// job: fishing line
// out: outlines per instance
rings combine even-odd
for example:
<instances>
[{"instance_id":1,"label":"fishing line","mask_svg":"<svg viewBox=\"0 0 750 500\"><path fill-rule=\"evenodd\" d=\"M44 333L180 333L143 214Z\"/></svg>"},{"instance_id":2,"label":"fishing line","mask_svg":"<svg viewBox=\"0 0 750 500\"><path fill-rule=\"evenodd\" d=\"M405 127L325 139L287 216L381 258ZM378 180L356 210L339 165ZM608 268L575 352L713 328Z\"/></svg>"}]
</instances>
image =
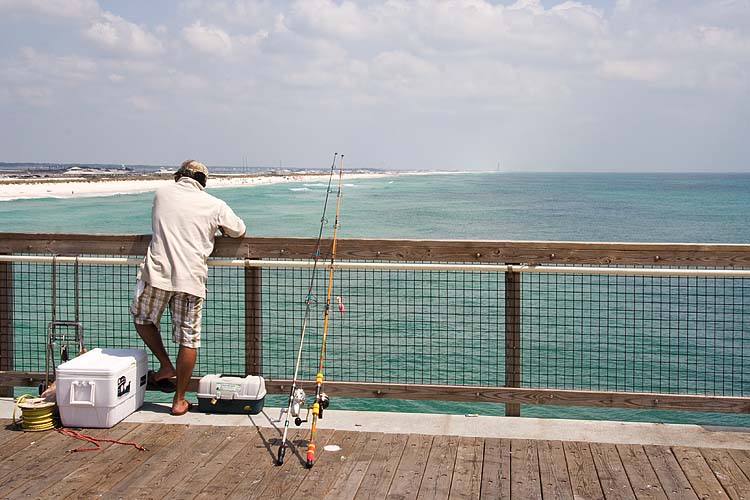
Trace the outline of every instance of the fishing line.
<instances>
[{"instance_id":1,"label":"fishing line","mask_svg":"<svg viewBox=\"0 0 750 500\"><path fill-rule=\"evenodd\" d=\"M343 166L343 156L342 154L339 163L339 177L337 199L333 230L331 252L326 301L324 316L324 321L319 360L318 371L316 375L316 391L315 398L312 410L312 419L310 439L308 443L306 468L312 468L315 456L315 436L318 417L322 414L322 410L328 406L328 397L322 392L323 380L323 370L325 355L327 331L328 330L330 306L333 286L333 277L335 265L335 257L337 242L337 231L339 227L339 213L341 201L341 194ZM343 315L343 303L337 298L339 305L339 309Z\"/></svg>"},{"instance_id":2,"label":"fishing line","mask_svg":"<svg viewBox=\"0 0 750 500\"><path fill-rule=\"evenodd\" d=\"M319 260L322 235L324 226L328 221L326 215L328 202L338 154L334 153L329 176L318 235L313 256L313 266L311 271L308 292L306 298L306 306L300 333L299 345L296 358L292 383L290 390L283 435L278 451L276 465L282 465L288 443L287 439L290 417L294 416L296 424L300 425L299 411L305 400L304 391L298 385L298 377L306 328L310 317L311 305L314 299L313 292L315 282L317 265Z\"/></svg>"}]
</instances>

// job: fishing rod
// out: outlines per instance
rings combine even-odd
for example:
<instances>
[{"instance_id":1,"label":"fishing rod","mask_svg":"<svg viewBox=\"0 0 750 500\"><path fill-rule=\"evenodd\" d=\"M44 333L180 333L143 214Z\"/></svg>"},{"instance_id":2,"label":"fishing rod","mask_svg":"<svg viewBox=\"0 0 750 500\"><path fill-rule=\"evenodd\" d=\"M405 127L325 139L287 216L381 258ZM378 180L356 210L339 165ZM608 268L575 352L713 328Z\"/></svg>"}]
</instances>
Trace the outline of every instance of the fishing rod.
<instances>
[{"instance_id":1,"label":"fishing rod","mask_svg":"<svg viewBox=\"0 0 750 500\"><path fill-rule=\"evenodd\" d=\"M315 439L317 419L322 416L323 409L328 407L329 399L322 391L323 381L323 367L325 355L327 330L328 329L329 315L333 284L333 276L335 264L335 258L337 239L337 232L339 225L339 211L341 202L342 186L343 160L343 153L339 161L339 174L338 189L334 224L333 229L331 252L326 301L324 316L324 321L319 360L318 371L316 375L316 390L314 402L312 408L312 419L310 439L308 443L306 467L310 469L313 465L315 456ZM343 316L344 310L342 301L337 297L340 312Z\"/></svg>"},{"instance_id":2,"label":"fishing rod","mask_svg":"<svg viewBox=\"0 0 750 500\"><path fill-rule=\"evenodd\" d=\"M276 465L282 465L288 442L287 440L290 416L296 417L295 421L296 425L301 425L301 420L299 416L300 409L305 401L305 393L301 386L298 386L298 377L305 334L313 300L313 290L315 281L317 265L320 257L320 250L323 228L327 221L326 214L337 155L335 152L330 171L318 236L313 255L313 266L311 271L308 291L306 299L306 307L302 323L299 343L291 388L290 390L282 440L278 450Z\"/></svg>"}]
</instances>

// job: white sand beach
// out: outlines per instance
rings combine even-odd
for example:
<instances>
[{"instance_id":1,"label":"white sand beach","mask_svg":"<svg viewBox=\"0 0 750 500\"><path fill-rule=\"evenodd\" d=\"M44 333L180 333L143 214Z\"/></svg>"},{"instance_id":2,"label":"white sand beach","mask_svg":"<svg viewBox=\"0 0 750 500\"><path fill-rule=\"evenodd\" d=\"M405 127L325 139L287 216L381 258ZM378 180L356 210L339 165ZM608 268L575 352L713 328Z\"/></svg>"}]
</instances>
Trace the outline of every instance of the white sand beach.
<instances>
[{"instance_id":1,"label":"white sand beach","mask_svg":"<svg viewBox=\"0 0 750 500\"><path fill-rule=\"evenodd\" d=\"M132 177L127 179L53 178L31 181L8 179L0 179L0 201L23 199L89 197L148 192L154 191L168 183L174 182L170 175L161 179ZM328 173L324 174L313 174L242 176L209 176L208 189L227 187L254 186L286 182L327 181ZM406 173L353 173L342 175L345 180L360 178L372 178L405 175Z\"/></svg>"}]
</instances>

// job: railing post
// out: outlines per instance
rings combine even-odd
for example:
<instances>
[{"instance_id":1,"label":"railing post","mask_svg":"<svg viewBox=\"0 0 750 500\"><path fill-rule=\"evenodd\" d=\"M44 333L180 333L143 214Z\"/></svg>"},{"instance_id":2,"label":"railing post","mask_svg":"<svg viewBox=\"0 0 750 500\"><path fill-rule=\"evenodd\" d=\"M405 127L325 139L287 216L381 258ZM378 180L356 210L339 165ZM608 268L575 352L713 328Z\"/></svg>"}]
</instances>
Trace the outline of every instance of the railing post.
<instances>
[{"instance_id":1,"label":"railing post","mask_svg":"<svg viewBox=\"0 0 750 500\"><path fill-rule=\"evenodd\" d=\"M13 264L10 262L0 262L0 371L12 371L14 368L14 355L13 346L14 342L13 323ZM13 396L13 386L0 386L0 396L6 397Z\"/></svg>"},{"instance_id":2,"label":"railing post","mask_svg":"<svg viewBox=\"0 0 750 500\"><path fill-rule=\"evenodd\" d=\"M244 271L245 305L245 375L262 375L262 269L258 267L246 267Z\"/></svg>"},{"instance_id":3,"label":"railing post","mask_svg":"<svg viewBox=\"0 0 750 500\"><path fill-rule=\"evenodd\" d=\"M520 273L509 270L505 272L505 387L516 388L520 387L521 375L521 316L520 312L521 300L521 282ZM505 403L505 416L520 416L520 403Z\"/></svg>"}]
</instances>

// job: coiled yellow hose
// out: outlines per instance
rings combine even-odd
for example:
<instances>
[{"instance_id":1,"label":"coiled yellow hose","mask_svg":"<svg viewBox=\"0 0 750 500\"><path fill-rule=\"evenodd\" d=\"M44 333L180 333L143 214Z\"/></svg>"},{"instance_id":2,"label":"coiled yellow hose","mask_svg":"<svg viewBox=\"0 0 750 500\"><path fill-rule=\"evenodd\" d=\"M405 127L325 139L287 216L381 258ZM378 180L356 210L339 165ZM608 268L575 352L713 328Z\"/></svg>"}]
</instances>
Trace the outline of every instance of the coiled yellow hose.
<instances>
[{"instance_id":1,"label":"coiled yellow hose","mask_svg":"<svg viewBox=\"0 0 750 500\"><path fill-rule=\"evenodd\" d=\"M55 428L54 413L55 403L45 400L44 398L36 397L26 394L17 398L13 413L13 422L23 430L33 432L49 430ZM16 418L16 409L21 408L21 419L19 423Z\"/></svg>"}]
</instances>

